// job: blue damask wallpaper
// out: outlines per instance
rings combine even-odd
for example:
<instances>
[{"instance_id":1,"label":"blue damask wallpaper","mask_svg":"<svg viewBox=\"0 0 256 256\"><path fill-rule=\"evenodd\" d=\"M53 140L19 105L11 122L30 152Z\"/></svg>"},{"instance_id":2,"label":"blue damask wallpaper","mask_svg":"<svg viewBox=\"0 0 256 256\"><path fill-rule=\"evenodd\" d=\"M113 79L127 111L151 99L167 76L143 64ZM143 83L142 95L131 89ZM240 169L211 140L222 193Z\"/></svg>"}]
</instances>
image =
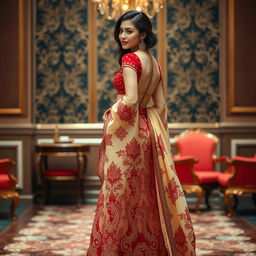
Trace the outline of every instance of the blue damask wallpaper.
<instances>
[{"instance_id":1,"label":"blue damask wallpaper","mask_svg":"<svg viewBox=\"0 0 256 256\"><path fill-rule=\"evenodd\" d=\"M36 76L35 99L35 117L36 123L85 123L90 120L88 108L92 100L97 100L95 112L97 122L101 122L104 111L111 106L117 97L112 84L112 79L119 66L115 51L116 44L113 39L113 30L115 21L108 21L98 14L95 21L96 27L95 35L97 43L95 59L97 64L96 73L96 99L89 99L88 70L88 43L91 37L88 31L88 0L37 0L36 11ZM167 93L168 115L169 122L218 122L220 117L219 66L219 0L169 0L166 11L166 39L167 73ZM153 19L154 31L158 34L157 18ZM157 56L156 47L152 53Z\"/></svg>"},{"instance_id":2,"label":"blue damask wallpaper","mask_svg":"<svg viewBox=\"0 0 256 256\"><path fill-rule=\"evenodd\" d=\"M87 11L87 0L37 0L36 11L36 76L35 105L35 117L36 123L83 123L88 122L88 104L89 100L88 95L87 72L88 66L88 46Z\"/></svg>"},{"instance_id":3,"label":"blue damask wallpaper","mask_svg":"<svg viewBox=\"0 0 256 256\"><path fill-rule=\"evenodd\" d=\"M105 17L98 14L97 19L96 27L97 33L97 43L98 41L97 50L97 121L102 121L102 116L105 110L109 108L116 100L116 93L113 87L112 79L119 68L118 60L118 56L115 54L117 49L116 47L116 43L114 39L114 29L115 21L108 21Z\"/></svg>"},{"instance_id":4,"label":"blue damask wallpaper","mask_svg":"<svg viewBox=\"0 0 256 256\"><path fill-rule=\"evenodd\" d=\"M168 118L169 122L218 122L220 118L220 102L219 77L219 1L215 0L173 0L169 2L167 10L167 29L166 34L167 46L167 74L168 88L167 92Z\"/></svg>"}]
</instances>

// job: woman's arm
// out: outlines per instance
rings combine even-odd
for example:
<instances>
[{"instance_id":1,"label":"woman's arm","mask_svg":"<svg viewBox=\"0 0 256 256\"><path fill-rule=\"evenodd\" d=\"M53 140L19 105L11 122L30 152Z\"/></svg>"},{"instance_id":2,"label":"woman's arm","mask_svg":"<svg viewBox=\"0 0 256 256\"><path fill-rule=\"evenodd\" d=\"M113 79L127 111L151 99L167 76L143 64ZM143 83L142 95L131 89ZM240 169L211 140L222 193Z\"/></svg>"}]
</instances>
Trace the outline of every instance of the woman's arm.
<instances>
[{"instance_id":1,"label":"woman's arm","mask_svg":"<svg viewBox=\"0 0 256 256\"><path fill-rule=\"evenodd\" d=\"M123 77L125 86L125 90L126 94L124 95L123 99L127 104L134 105L138 102L138 89L137 74L135 70L129 67L125 66L124 68L123 66Z\"/></svg>"}]
</instances>

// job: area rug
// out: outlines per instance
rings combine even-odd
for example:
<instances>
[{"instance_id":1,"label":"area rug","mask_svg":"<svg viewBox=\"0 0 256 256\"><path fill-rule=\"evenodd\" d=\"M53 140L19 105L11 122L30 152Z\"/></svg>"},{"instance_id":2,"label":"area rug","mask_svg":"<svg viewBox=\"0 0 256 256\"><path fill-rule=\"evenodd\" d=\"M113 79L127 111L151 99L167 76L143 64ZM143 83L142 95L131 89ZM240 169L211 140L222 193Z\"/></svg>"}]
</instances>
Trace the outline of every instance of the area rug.
<instances>
[{"instance_id":1,"label":"area rug","mask_svg":"<svg viewBox=\"0 0 256 256\"><path fill-rule=\"evenodd\" d=\"M49 206L38 212L23 229L21 229L17 235L13 237L12 241L0 248L0 255L19 256L62 256L60 255L76 256L85 255L89 244L90 235L95 209L95 205L87 205L78 209L72 206ZM243 218L239 217L231 219L225 216L222 211L215 210L198 215L192 214L192 218L197 239L197 255L213 256L236 256L240 255L249 256L256 255L256 233L255 228L246 222Z\"/></svg>"}]
</instances>

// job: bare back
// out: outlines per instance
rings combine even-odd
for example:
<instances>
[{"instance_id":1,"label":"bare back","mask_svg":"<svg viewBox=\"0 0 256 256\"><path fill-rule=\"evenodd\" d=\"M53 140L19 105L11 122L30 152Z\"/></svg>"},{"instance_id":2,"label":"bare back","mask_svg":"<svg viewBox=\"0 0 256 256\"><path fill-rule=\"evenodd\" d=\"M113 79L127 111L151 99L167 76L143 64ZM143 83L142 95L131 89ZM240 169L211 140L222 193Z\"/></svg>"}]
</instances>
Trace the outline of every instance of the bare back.
<instances>
[{"instance_id":1,"label":"bare back","mask_svg":"<svg viewBox=\"0 0 256 256\"><path fill-rule=\"evenodd\" d=\"M142 73L138 86L138 98L139 108L141 109L146 108L149 101L153 95L159 83L161 75L160 72L157 62L154 57L150 54L146 52L142 51L138 51L134 53L139 57L142 67Z\"/></svg>"}]
</instances>

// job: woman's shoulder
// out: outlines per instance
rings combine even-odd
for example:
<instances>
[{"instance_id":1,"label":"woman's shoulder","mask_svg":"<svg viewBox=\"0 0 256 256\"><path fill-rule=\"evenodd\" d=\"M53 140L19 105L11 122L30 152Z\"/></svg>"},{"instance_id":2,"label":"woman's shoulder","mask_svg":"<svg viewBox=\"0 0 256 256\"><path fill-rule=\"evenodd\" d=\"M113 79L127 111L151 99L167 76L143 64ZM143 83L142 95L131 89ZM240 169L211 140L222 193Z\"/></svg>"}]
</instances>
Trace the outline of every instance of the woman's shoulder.
<instances>
[{"instance_id":1,"label":"woman's shoulder","mask_svg":"<svg viewBox=\"0 0 256 256\"><path fill-rule=\"evenodd\" d=\"M124 56L123 54L122 61L127 61L128 60L137 62L140 61L139 56L132 52L128 52L130 53L126 53Z\"/></svg>"},{"instance_id":2,"label":"woman's shoulder","mask_svg":"<svg viewBox=\"0 0 256 256\"><path fill-rule=\"evenodd\" d=\"M123 68L125 66L129 66L136 70L137 72L141 72L142 68L140 59L135 53L131 52L126 54L122 57L122 64Z\"/></svg>"}]
</instances>

